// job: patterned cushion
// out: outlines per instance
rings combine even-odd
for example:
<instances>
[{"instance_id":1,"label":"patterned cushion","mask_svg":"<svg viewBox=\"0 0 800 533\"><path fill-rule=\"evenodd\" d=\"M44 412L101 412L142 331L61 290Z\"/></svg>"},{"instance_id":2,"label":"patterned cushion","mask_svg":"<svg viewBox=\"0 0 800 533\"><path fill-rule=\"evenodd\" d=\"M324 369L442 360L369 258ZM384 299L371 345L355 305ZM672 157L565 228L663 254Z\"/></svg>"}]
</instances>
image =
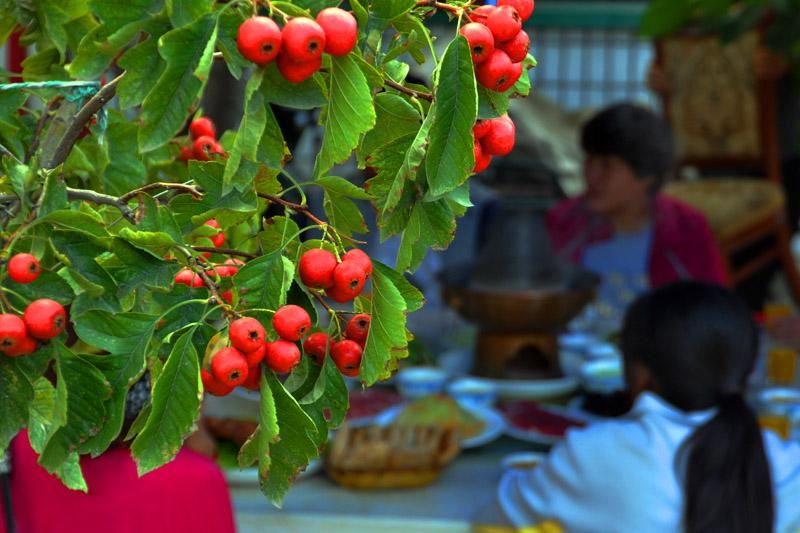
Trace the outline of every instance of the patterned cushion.
<instances>
[{"instance_id":1,"label":"patterned cushion","mask_svg":"<svg viewBox=\"0 0 800 533\"><path fill-rule=\"evenodd\" d=\"M784 205L784 194L778 185L762 179L708 179L692 181L679 181L670 183L665 187L664 192L690 205L704 214L718 240L722 242L735 239L737 235L758 223L780 214Z\"/></svg>"}]
</instances>

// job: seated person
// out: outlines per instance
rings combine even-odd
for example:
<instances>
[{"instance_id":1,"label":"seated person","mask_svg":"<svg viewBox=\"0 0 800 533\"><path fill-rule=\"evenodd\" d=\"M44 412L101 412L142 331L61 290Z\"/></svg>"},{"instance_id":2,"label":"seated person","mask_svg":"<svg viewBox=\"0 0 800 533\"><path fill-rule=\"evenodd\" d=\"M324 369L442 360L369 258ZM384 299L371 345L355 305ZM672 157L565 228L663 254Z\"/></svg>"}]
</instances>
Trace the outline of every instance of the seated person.
<instances>
[{"instance_id":1,"label":"seated person","mask_svg":"<svg viewBox=\"0 0 800 533\"><path fill-rule=\"evenodd\" d=\"M775 433L760 430L756 416L744 399L745 383L757 357L758 332L744 303L724 287L693 281L682 281L643 294L630 306L620 335L628 390L636 397L634 409L624 418L598 422L581 429L569 430L564 441L555 447L544 462L532 470L506 472L499 485L498 502L503 519L518 528L555 520L567 531L594 532L773 532L799 531L800 522L800 443L782 441Z\"/></svg>"},{"instance_id":2,"label":"seated person","mask_svg":"<svg viewBox=\"0 0 800 533\"><path fill-rule=\"evenodd\" d=\"M598 300L616 309L617 316L621 317L627 304L639 293L649 287L656 287L681 279L695 279L721 284L727 283L724 264L704 215L683 203L658 192L676 163L674 141L668 125L649 109L625 103L606 108L587 122L582 130L581 143L586 156L584 164L585 193L562 201L550 210L547 217L547 226L554 248L561 258L595 272L601 276L602 281L598 291Z\"/></svg>"},{"instance_id":3,"label":"seated person","mask_svg":"<svg viewBox=\"0 0 800 533\"><path fill-rule=\"evenodd\" d=\"M82 456L80 462L89 493L69 489L56 477L37 464L38 456L30 444L27 431L19 432L9 447L11 462L9 494L4 494L5 487L0 484L0 533L6 533L9 509L4 508L7 496L11 502L13 526L17 532L42 533L88 533L97 532L132 533L161 531L231 533L235 531L234 517L227 483L221 470L209 455L214 453L214 444L201 422L200 429L187 439L184 447L171 462L140 477L127 443L120 438L103 454L95 458ZM149 379L143 378L132 387L127 399L124 425L121 435L125 435L149 395Z\"/></svg>"}]
</instances>

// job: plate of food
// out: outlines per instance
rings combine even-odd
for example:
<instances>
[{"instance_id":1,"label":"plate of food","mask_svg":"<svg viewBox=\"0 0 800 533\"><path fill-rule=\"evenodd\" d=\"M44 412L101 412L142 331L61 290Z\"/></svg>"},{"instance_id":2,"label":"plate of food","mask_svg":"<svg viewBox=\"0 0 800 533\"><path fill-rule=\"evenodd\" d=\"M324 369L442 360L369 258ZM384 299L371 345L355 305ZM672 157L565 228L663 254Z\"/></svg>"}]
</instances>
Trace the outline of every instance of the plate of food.
<instances>
[{"instance_id":1,"label":"plate of food","mask_svg":"<svg viewBox=\"0 0 800 533\"><path fill-rule=\"evenodd\" d=\"M585 426L591 420L572 410L555 406L544 406L533 401L523 400L506 404L501 408L506 424L505 434L523 441L539 444L554 445L562 439L569 428Z\"/></svg>"},{"instance_id":2,"label":"plate of food","mask_svg":"<svg viewBox=\"0 0 800 533\"><path fill-rule=\"evenodd\" d=\"M391 407L376 417L375 423L383 425L395 424L403 426L410 426L431 425L445 427L454 427L458 431L460 438L460 447L465 449L482 446L491 442L503 434L505 423L502 415L491 408L467 407L461 405L451 397L443 395L432 395Z\"/></svg>"},{"instance_id":3,"label":"plate of food","mask_svg":"<svg viewBox=\"0 0 800 533\"><path fill-rule=\"evenodd\" d=\"M375 387L370 389L364 390L359 389L351 390L349 394L349 406L345 419L352 425L366 425L372 423L377 416L384 411L403 402L402 397L397 393L387 388Z\"/></svg>"}]
</instances>

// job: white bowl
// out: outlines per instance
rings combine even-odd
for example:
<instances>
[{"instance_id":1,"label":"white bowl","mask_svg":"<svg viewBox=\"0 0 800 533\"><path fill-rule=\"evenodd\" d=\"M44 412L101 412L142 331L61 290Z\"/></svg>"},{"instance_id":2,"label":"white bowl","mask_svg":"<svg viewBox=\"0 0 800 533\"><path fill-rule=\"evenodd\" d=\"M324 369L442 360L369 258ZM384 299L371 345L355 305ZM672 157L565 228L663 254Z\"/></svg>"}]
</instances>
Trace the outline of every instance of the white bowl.
<instances>
[{"instance_id":1,"label":"white bowl","mask_svg":"<svg viewBox=\"0 0 800 533\"><path fill-rule=\"evenodd\" d=\"M589 392L608 394L625 389L623 376L622 363L619 359L609 359L588 362L582 365L580 371L582 386Z\"/></svg>"},{"instance_id":2,"label":"white bowl","mask_svg":"<svg viewBox=\"0 0 800 533\"><path fill-rule=\"evenodd\" d=\"M595 344L589 347L586 354L586 359L592 361L621 359L621 354L618 348L612 343L601 343Z\"/></svg>"},{"instance_id":3,"label":"white bowl","mask_svg":"<svg viewBox=\"0 0 800 533\"><path fill-rule=\"evenodd\" d=\"M404 397L412 399L427 396L444 392L447 375L443 370L435 367L410 367L400 370L396 375L397 386L400 392Z\"/></svg>"},{"instance_id":4,"label":"white bowl","mask_svg":"<svg viewBox=\"0 0 800 533\"><path fill-rule=\"evenodd\" d=\"M461 404L467 407L491 407L494 403L497 396L497 387L491 383L485 380L476 378L461 378L450 383L447 388L448 394Z\"/></svg>"}]
</instances>

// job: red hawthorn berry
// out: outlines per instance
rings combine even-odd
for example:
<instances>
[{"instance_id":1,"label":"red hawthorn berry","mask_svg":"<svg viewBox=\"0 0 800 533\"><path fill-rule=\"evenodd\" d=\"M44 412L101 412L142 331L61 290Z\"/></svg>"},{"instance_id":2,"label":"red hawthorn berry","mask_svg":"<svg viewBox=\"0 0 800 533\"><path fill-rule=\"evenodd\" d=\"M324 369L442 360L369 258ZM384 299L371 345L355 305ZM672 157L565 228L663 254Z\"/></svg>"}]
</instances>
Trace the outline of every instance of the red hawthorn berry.
<instances>
[{"instance_id":1,"label":"red hawthorn berry","mask_svg":"<svg viewBox=\"0 0 800 533\"><path fill-rule=\"evenodd\" d=\"M364 285L366 277L364 270L359 264L353 261L341 261L334 271L334 286L326 290L326 294L335 301L341 303L352 301L355 297L359 295Z\"/></svg>"},{"instance_id":2,"label":"red hawthorn berry","mask_svg":"<svg viewBox=\"0 0 800 533\"><path fill-rule=\"evenodd\" d=\"M490 120L482 119L478 119L472 129L473 135L476 140L478 140L488 134L491 129L491 124Z\"/></svg>"},{"instance_id":3,"label":"red hawthorn berry","mask_svg":"<svg viewBox=\"0 0 800 533\"><path fill-rule=\"evenodd\" d=\"M469 17L472 22L480 23L485 24L486 20L490 14L496 9L496 6L490 5L483 5L476 8L470 13Z\"/></svg>"},{"instance_id":4,"label":"red hawthorn berry","mask_svg":"<svg viewBox=\"0 0 800 533\"><path fill-rule=\"evenodd\" d=\"M279 54L277 64L279 71L284 78L291 83L297 84L302 82L309 78L320 69L322 62L321 57L303 63L295 62L285 54Z\"/></svg>"},{"instance_id":5,"label":"red hawthorn berry","mask_svg":"<svg viewBox=\"0 0 800 533\"><path fill-rule=\"evenodd\" d=\"M497 42L503 42L512 39L521 29L522 25L522 21L516 9L510 6L506 5L498 7L491 12L486 19L485 24L491 31Z\"/></svg>"},{"instance_id":6,"label":"red hawthorn berry","mask_svg":"<svg viewBox=\"0 0 800 533\"><path fill-rule=\"evenodd\" d=\"M233 296L232 291L231 289L220 292L220 297L229 305L233 303Z\"/></svg>"},{"instance_id":7,"label":"red hawthorn berry","mask_svg":"<svg viewBox=\"0 0 800 533\"><path fill-rule=\"evenodd\" d=\"M34 338L44 340L48 340L53 338L60 334L66 327L67 321L66 313L63 307L58 302L45 298L35 300L28 305L23 314L23 319L28 335Z\"/></svg>"},{"instance_id":8,"label":"red hawthorn berry","mask_svg":"<svg viewBox=\"0 0 800 533\"><path fill-rule=\"evenodd\" d=\"M193 142L192 148L195 159L202 161L207 161L211 160L213 154L218 153L219 147L218 143L213 137L205 136L201 136Z\"/></svg>"},{"instance_id":9,"label":"red hawthorn berry","mask_svg":"<svg viewBox=\"0 0 800 533\"><path fill-rule=\"evenodd\" d=\"M515 126L508 114L492 120L492 127L490 132L481 141L482 146L485 151L491 155L502 156L508 155L513 149L515 142Z\"/></svg>"},{"instance_id":10,"label":"red hawthorn berry","mask_svg":"<svg viewBox=\"0 0 800 533\"><path fill-rule=\"evenodd\" d=\"M213 121L207 117L199 117L190 122L189 128L189 132L192 139L195 140L203 136L207 136L212 138L216 138L216 130Z\"/></svg>"},{"instance_id":11,"label":"red hawthorn berry","mask_svg":"<svg viewBox=\"0 0 800 533\"><path fill-rule=\"evenodd\" d=\"M240 25L237 35L237 48L242 56L258 65L263 66L275 60L281 50L282 40L281 30L273 20L267 17L257 16L249 19Z\"/></svg>"},{"instance_id":12,"label":"red hawthorn berry","mask_svg":"<svg viewBox=\"0 0 800 533\"><path fill-rule=\"evenodd\" d=\"M29 354L35 352L38 347L36 341L25 335L21 340L16 346L8 349L4 350L5 355L12 357L16 357Z\"/></svg>"},{"instance_id":13,"label":"red hawthorn berry","mask_svg":"<svg viewBox=\"0 0 800 533\"><path fill-rule=\"evenodd\" d=\"M201 369L201 380L205 391L217 396L225 396L232 392L234 387L229 386L217 380L212 373L205 369Z\"/></svg>"},{"instance_id":14,"label":"red hawthorn berry","mask_svg":"<svg viewBox=\"0 0 800 533\"><path fill-rule=\"evenodd\" d=\"M310 334L303 344L303 349L306 354L318 364L323 364L326 355L326 351L329 350L330 340L327 334L320 332Z\"/></svg>"},{"instance_id":15,"label":"red hawthorn berry","mask_svg":"<svg viewBox=\"0 0 800 533\"><path fill-rule=\"evenodd\" d=\"M315 21L309 18L301 17L295 17L288 21L282 30L281 54L286 56L295 63L309 62L320 58L326 46L326 36L322 27Z\"/></svg>"},{"instance_id":16,"label":"red hawthorn berry","mask_svg":"<svg viewBox=\"0 0 800 533\"><path fill-rule=\"evenodd\" d=\"M346 338L354 341L363 347L366 342L372 317L368 314L362 313L353 316L346 326L345 335Z\"/></svg>"},{"instance_id":17,"label":"red hawthorn berry","mask_svg":"<svg viewBox=\"0 0 800 533\"><path fill-rule=\"evenodd\" d=\"M330 251L320 248L315 248L307 251L300 257L298 268L300 277L304 285L310 288L320 288L325 289L333 286L333 272L338 263L335 255Z\"/></svg>"},{"instance_id":18,"label":"red hawthorn berry","mask_svg":"<svg viewBox=\"0 0 800 533\"><path fill-rule=\"evenodd\" d=\"M467 40L469 44L472 56L473 64L477 65L487 60L494 50L494 37L491 31L485 25L475 22L470 22L462 27L460 32Z\"/></svg>"},{"instance_id":19,"label":"red hawthorn berry","mask_svg":"<svg viewBox=\"0 0 800 533\"><path fill-rule=\"evenodd\" d=\"M354 248L346 252L342 257L342 261L351 261L361 266L365 273L365 276L368 277L373 273L373 266L371 260L368 255L360 249Z\"/></svg>"},{"instance_id":20,"label":"red hawthorn berry","mask_svg":"<svg viewBox=\"0 0 800 533\"><path fill-rule=\"evenodd\" d=\"M272 319L272 323L275 330L282 339L290 341L298 341L308 332L311 327L311 321L310 317L305 309L296 305L289 304L283 306L276 311Z\"/></svg>"},{"instance_id":21,"label":"red hawthorn berry","mask_svg":"<svg viewBox=\"0 0 800 533\"><path fill-rule=\"evenodd\" d=\"M221 231L216 234L210 238L210 239L215 247L221 247L225 242L225 235L223 231ZM220 229L220 226L216 219L208 219L204 224L211 227L216 229Z\"/></svg>"},{"instance_id":22,"label":"red hawthorn berry","mask_svg":"<svg viewBox=\"0 0 800 533\"><path fill-rule=\"evenodd\" d=\"M266 333L265 329L257 319L250 317L244 317L234 320L231 324L229 330L229 337L232 346L242 352L250 352L258 350L264 344Z\"/></svg>"},{"instance_id":23,"label":"red hawthorn berry","mask_svg":"<svg viewBox=\"0 0 800 533\"><path fill-rule=\"evenodd\" d=\"M26 326L22 318L16 315L6 313L0 315L0 351L6 352L18 349L22 346L27 335Z\"/></svg>"},{"instance_id":24,"label":"red hawthorn berry","mask_svg":"<svg viewBox=\"0 0 800 533\"><path fill-rule=\"evenodd\" d=\"M508 90L514 86L521 76L523 71L523 65L520 61L520 63L512 63L510 69L509 77L505 83L501 84L498 88L498 92L504 92Z\"/></svg>"},{"instance_id":25,"label":"red hawthorn berry","mask_svg":"<svg viewBox=\"0 0 800 533\"><path fill-rule=\"evenodd\" d=\"M179 153L179 159L184 162L187 162L194 159L194 153L192 149L188 147L181 147Z\"/></svg>"},{"instance_id":26,"label":"red hawthorn berry","mask_svg":"<svg viewBox=\"0 0 800 533\"><path fill-rule=\"evenodd\" d=\"M331 358L334 362L341 373L350 377L354 377L359 375L359 370L363 352L362 347L354 341L348 339L333 343L330 352Z\"/></svg>"},{"instance_id":27,"label":"red hawthorn berry","mask_svg":"<svg viewBox=\"0 0 800 533\"><path fill-rule=\"evenodd\" d=\"M263 360L266 353L267 349L268 342L264 342L255 350L251 352L245 352L244 355L247 361L248 367L251 368L256 367Z\"/></svg>"},{"instance_id":28,"label":"red hawthorn berry","mask_svg":"<svg viewBox=\"0 0 800 533\"><path fill-rule=\"evenodd\" d=\"M518 63L523 61L526 57L528 53L530 45L530 39L528 35L524 30L520 30L511 40L501 43L499 47L502 50L507 54L512 63Z\"/></svg>"},{"instance_id":29,"label":"red hawthorn berry","mask_svg":"<svg viewBox=\"0 0 800 533\"><path fill-rule=\"evenodd\" d=\"M36 257L28 253L17 253L10 260L7 267L9 276L13 281L22 284L27 284L36 280L39 276L41 272L40 265Z\"/></svg>"},{"instance_id":30,"label":"red hawthorn berry","mask_svg":"<svg viewBox=\"0 0 800 533\"><path fill-rule=\"evenodd\" d=\"M219 350L213 355L210 365L212 374L216 380L230 387L234 387L239 385L247 378L248 372L247 362L245 357L238 349L231 347L227 347Z\"/></svg>"},{"instance_id":31,"label":"red hawthorn berry","mask_svg":"<svg viewBox=\"0 0 800 533\"><path fill-rule=\"evenodd\" d=\"M477 158L473 170L473 174L477 174L484 171L490 164L492 160L492 155L487 152L483 149L481 144L481 149L480 158Z\"/></svg>"},{"instance_id":32,"label":"red hawthorn berry","mask_svg":"<svg viewBox=\"0 0 800 533\"><path fill-rule=\"evenodd\" d=\"M476 78L481 85L493 91L499 91L513 75L513 64L507 54L496 47L488 60L475 67Z\"/></svg>"},{"instance_id":33,"label":"red hawthorn berry","mask_svg":"<svg viewBox=\"0 0 800 533\"><path fill-rule=\"evenodd\" d=\"M299 348L295 343L282 339L268 343L265 358L265 362L274 372L281 373L288 373L299 363L301 355Z\"/></svg>"},{"instance_id":34,"label":"red hawthorn berry","mask_svg":"<svg viewBox=\"0 0 800 533\"><path fill-rule=\"evenodd\" d=\"M242 384L242 386L250 390L255 391L260 391L260 386L262 371L260 364L257 364L249 369L248 376L246 380Z\"/></svg>"},{"instance_id":35,"label":"red hawthorn berry","mask_svg":"<svg viewBox=\"0 0 800 533\"><path fill-rule=\"evenodd\" d=\"M175 275L174 280L175 283L181 283L193 288L203 287L204 283L201 277L189 268L183 268Z\"/></svg>"},{"instance_id":36,"label":"red hawthorn berry","mask_svg":"<svg viewBox=\"0 0 800 533\"><path fill-rule=\"evenodd\" d=\"M520 18L523 22L529 19L534 10L535 6L534 0L498 0L497 5L500 6L510 6L515 8Z\"/></svg>"},{"instance_id":37,"label":"red hawthorn berry","mask_svg":"<svg viewBox=\"0 0 800 533\"><path fill-rule=\"evenodd\" d=\"M356 46L358 34L357 23L355 17L350 13L337 7L330 7L320 11L315 20L323 30L325 35L325 44L324 51L329 54L335 56L343 56L348 54Z\"/></svg>"}]
</instances>

